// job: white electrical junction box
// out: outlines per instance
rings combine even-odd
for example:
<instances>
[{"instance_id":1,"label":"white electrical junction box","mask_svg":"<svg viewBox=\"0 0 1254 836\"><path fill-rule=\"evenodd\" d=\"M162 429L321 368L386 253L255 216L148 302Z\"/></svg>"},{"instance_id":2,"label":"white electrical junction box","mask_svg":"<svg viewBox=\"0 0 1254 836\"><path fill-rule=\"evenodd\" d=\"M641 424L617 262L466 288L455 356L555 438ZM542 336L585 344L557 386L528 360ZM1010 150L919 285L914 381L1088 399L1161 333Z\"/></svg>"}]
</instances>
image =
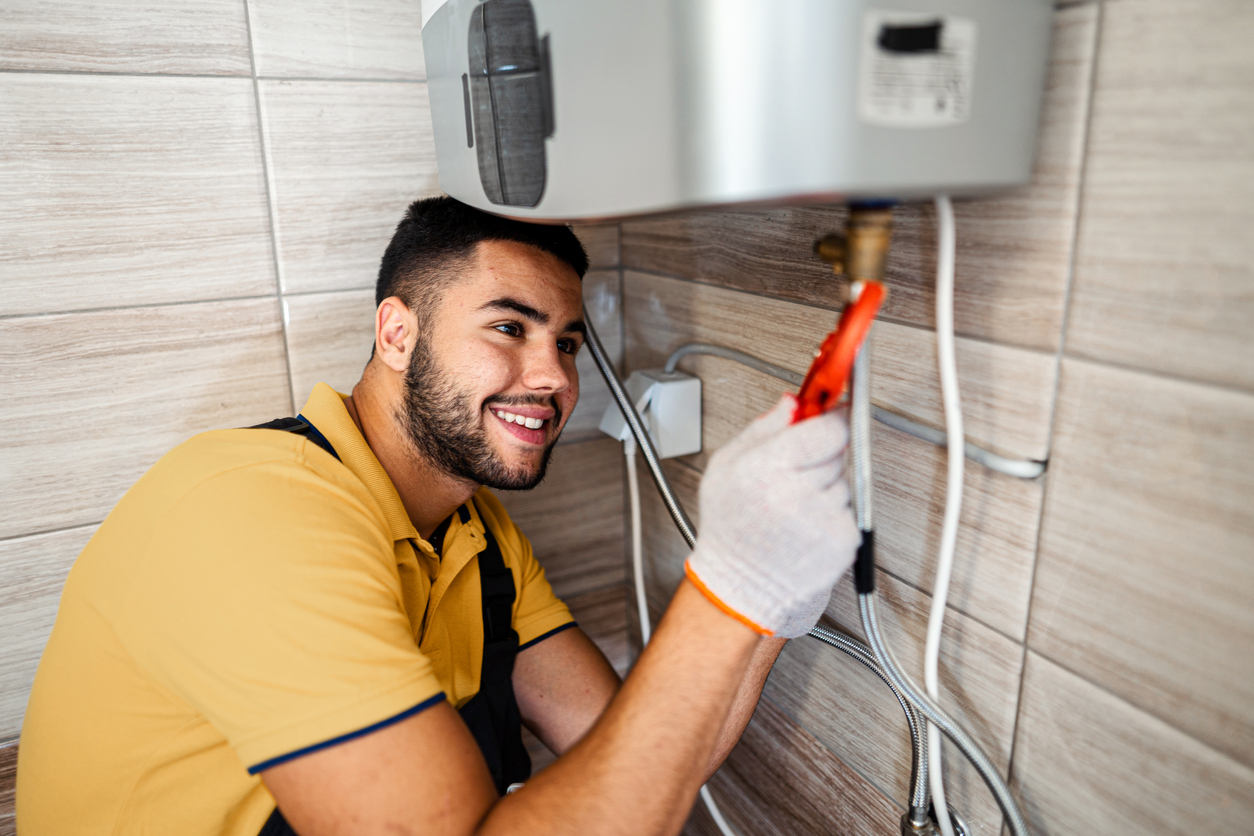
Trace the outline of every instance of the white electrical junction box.
<instances>
[{"instance_id":1,"label":"white electrical junction box","mask_svg":"<svg viewBox=\"0 0 1254 836\"><path fill-rule=\"evenodd\" d=\"M699 452L702 448L701 425L701 379L679 372L672 372L656 369L633 372L624 385L641 418L659 457L665 459ZM600 424L601 431L621 441L631 437L631 432L617 404L611 403L607 407Z\"/></svg>"}]
</instances>

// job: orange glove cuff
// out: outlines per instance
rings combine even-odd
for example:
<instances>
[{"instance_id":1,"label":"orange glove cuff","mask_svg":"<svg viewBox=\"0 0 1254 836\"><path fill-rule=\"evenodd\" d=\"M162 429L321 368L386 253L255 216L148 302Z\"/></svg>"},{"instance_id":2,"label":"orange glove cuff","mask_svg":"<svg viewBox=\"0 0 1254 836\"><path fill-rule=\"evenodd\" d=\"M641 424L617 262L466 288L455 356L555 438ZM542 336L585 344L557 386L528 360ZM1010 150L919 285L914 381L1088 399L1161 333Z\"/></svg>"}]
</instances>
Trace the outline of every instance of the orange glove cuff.
<instances>
[{"instance_id":1,"label":"orange glove cuff","mask_svg":"<svg viewBox=\"0 0 1254 836\"><path fill-rule=\"evenodd\" d=\"M758 624L733 609L725 603L705 585L692 569L690 561L685 560L685 574L687 578L702 594L722 612L751 629L755 632L765 637L770 637L774 635L773 631Z\"/></svg>"}]
</instances>

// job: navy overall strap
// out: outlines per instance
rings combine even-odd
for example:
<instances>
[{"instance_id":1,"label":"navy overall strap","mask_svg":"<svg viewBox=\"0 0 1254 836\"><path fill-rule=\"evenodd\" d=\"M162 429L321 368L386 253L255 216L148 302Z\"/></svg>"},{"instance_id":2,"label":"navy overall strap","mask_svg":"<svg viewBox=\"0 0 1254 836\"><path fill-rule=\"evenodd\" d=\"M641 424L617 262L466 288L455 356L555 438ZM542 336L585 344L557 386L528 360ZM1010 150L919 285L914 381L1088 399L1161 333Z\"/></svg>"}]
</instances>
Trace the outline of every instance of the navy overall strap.
<instances>
[{"instance_id":1,"label":"navy overall strap","mask_svg":"<svg viewBox=\"0 0 1254 836\"><path fill-rule=\"evenodd\" d=\"M479 746L498 792L503 795L510 784L524 782L531 776L531 762L521 737L521 719L512 684L512 672L518 648L518 637L512 626L512 609L516 594L512 574L505 564L495 538L485 524L484 531L487 544L478 557L480 575L484 636L484 647L479 692L458 711ZM277 806L257 836L296 836ZM444 529L443 523L432 538L438 550ZM458 509L463 521L469 520L464 506Z\"/></svg>"},{"instance_id":2,"label":"navy overall strap","mask_svg":"<svg viewBox=\"0 0 1254 836\"><path fill-rule=\"evenodd\" d=\"M510 784L527 781L531 773L531 762L521 737L521 718L512 684L512 674L519 644L518 637L512 626L512 611L516 596L513 575L505 564L497 541L485 524L484 531L486 546L478 556L482 605L484 643L479 692L458 711L477 741L499 793L503 795Z\"/></svg>"},{"instance_id":3,"label":"navy overall strap","mask_svg":"<svg viewBox=\"0 0 1254 836\"><path fill-rule=\"evenodd\" d=\"M304 436L339 460L339 456L331 444L315 426L301 415L296 417L286 417L273 420L264 424L256 425L248 429L268 429L284 431ZM298 836L276 806L271 815L264 824L258 836Z\"/></svg>"},{"instance_id":4,"label":"navy overall strap","mask_svg":"<svg viewBox=\"0 0 1254 836\"><path fill-rule=\"evenodd\" d=\"M336 458L341 458L330 443L320 431L301 414L296 417L288 417L276 419L266 423L249 427L249 429L271 429L289 432L294 434L303 435Z\"/></svg>"}]
</instances>

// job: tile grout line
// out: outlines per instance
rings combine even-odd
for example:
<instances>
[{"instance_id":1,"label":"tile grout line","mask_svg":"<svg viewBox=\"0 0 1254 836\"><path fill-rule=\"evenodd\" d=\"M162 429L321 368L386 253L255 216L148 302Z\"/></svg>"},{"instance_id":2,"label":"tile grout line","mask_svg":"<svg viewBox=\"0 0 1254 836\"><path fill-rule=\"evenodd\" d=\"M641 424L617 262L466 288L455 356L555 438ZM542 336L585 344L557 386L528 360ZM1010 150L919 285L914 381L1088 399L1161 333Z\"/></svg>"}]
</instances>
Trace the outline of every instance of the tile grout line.
<instances>
[{"instance_id":1,"label":"tile grout line","mask_svg":"<svg viewBox=\"0 0 1254 836\"><path fill-rule=\"evenodd\" d=\"M283 291L284 298L303 297L307 297L336 294L369 292L373 294L374 288L369 286L361 286L359 287L350 287L319 290L293 291Z\"/></svg>"},{"instance_id":2,"label":"tile grout line","mask_svg":"<svg viewBox=\"0 0 1254 836\"><path fill-rule=\"evenodd\" d=\"M1059 660L1036 648L1028 647L1025 656L1029 653L1073 676L1125 706L1129 709L1150 718L1240 768L1254 772L1254 768L1183 727L1154 711L1132 702L1123 695L1093 680Z\"/></svg>"},{"instance_id":3,"label":"tile grout line","mask_svg":"<svg viewBox=\"0 0 1254 836\"><path fill-rule=\"evenodd\" d=\"M162 302L140 303L51 311L41 311L0 315L0 322L12 320L35 319L47 317L102 313L197 305L202 305L271 299L275 298L273 294L254 295L184 300L175 300Z\"/></svg>"},{"instance_id":4,"label":"tile grout line","mask_svg":"<svg viewBox=\"0 0 1254 836\"><path fill-rule=\"evenodd\" d=\"M266 185L267 206L270 223L270 234L275 275L275 297L279 304L290 409L290 414L296 415L294 382L292 371L287 309L283 292L283 277L279 246L279 231L276 202L277 198L265 127L264 110L261 103L260 86L256 70L255 47L251 24L250 0L242 0L245 13L246 36L248 40L250 69L257 119L262 167Z\"/></svg>"},{"instance_id":5,"label":"tile grout line","mask_svg":"<svg viewBox=\"0 0 1254 836\"><path fill-rule=\"evenodd\" d=\"M1083 203L1092 131L1092 118L1097 87L1102 27L1104 16L1104 2L1098 2L1095 6L1095 19L1091 43L1091 60L1084 117L1084 125L1075 199L1075 215L1071 232L1071 248L1058 345L1055 357L1055 377L1047 437L1046 455L1052 458L1061 387L1062 363L1065 355L1070 312L1078 260L1080 231L1082 223ZM1023 649L1020 665L1019 682L1014 721L1012 725L1006 777L1009 782L1013 780L1019 728L1023 713L1027 658L1030 648L1029 639L1036 578L1040 563L1046 510L1049 498L1050 480L1047 472L1044 481L1038 518L1036 541L1029 584L1028 604L1025 613Z\"/></svg>"},{"instance_id":6,"label":"tile grout line","mask_svg":"<svg viewBox=\"0 0 1254 836\"><path fill-rule=\"evenodd\" d=\"M1174 383L1196 386L1222 392L1254 398L1254 389L1217 381L1187 377L1159 370L1102 359L1079 353L1060 354L1059 361L1066 360L1087 364L1101 368L1108 369Z\"/></svg>"},{"instance_id":7,"label":"tile grout line","mask_svg":"<svg viewBox=\"0 0 1254 836\"><path fill-rule=\"evenodd\" d=\"M617 580L599 585L586 590L582 590L575 594L558 595L563 603L577 602L588 597L602 595L620 588L632 589L630 578L624 580Z\"/></svg>"},{"instance_id":8,"label":"tile grout line","mask_svg":"<svg viewBox=\"0 0 1254 836\"><path fill-rule=\"evenodd\" d=\"M0 68L0 75L35 75L88 76L134 78L236 79L246 79L276 81L366 83L419 84L426 84L426 79L409 79L335 76L275 76L259 75L254 72L248 74L236 73L178 73L93 70L42 69L32 68ZM249 32L250 44L250 65L252 64L251 45L251 32Z\"/></svg>"},{"instance_id":9,"label":"tile grout line","mask_svg":"<svg viewBox=\"0 0 1254 836\"><path fill-rule=\"evenodd\" d=\"M946 610L962 616L967 619L987 629L991 632L1021 647L1025 645L1025 641L1017 639L979 617L948 603L947 600ZM930 600L933 596L932 592L924 589L913 582L902 577L877 565L875 570L922 594Z\"/></svg>"},{"instance_id":10,"label":"tile grout line","mask_svg":"<svg viewBox=\"0 0 1254 836\"><path fill-rule=\"evenodd\" d=\"M48 311L36 311L6 314L0 314L0 322L8 320L33 319L45 317L101 313L171 307L224 303L275 298L275 293L225 297L218 298L184 299L157 302L139 302L128 304ZM283 293L284 298L317 296L339 294L368 292L373 289L367 287L350 287L321 290L287 292Z\"/></svg>"},{"instance_id":11,"label":"tile grout line","mask_svg":"<svg viewBox=\"0 0 1254 836\"><path fill-rule=\"evenodd\" d=\"M64 533L98 526L102 524L103 520L85 523L81 523L62 527L26 532L14 535L0 537L0 545L23 539L55 534Z\"/></svg>"}]
</instances>

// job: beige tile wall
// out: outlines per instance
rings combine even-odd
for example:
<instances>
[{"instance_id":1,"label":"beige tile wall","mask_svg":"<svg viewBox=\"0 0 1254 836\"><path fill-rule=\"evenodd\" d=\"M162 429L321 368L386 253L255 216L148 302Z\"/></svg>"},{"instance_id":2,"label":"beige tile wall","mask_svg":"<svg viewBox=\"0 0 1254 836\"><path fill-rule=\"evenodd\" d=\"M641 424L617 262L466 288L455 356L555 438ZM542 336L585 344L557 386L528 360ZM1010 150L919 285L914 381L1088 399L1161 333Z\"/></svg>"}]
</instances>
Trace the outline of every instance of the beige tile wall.
<instances>
[{"instance_id":1,"label":"beige tile wall","mask_svg":"<svg viewBox=\"0 0 1254 836\"><path fill-rule=\"evenodd\" d=\"M90 525L0 541L0 566L4 566L5 582L0 588L0 631L6 638L0 646L0 740L15 738L20 731L28 691L55 616L62 586L74 559L95 532L97 526Z\"/></svg>"},{"instance_id":2,"label":"beige tile wall","mask_svg":"<svg viewBox=\"0 0 1254 836\"><path fill-rule=\"evenodd\" d=\"M0 295L0 316L255 296L274 292L274 263L269 231L266 184L253 86L248 78L198 78L1 72L0 77L0 149L0 183L6 197L0 204L4 293Z\"/></svg>"},{"instance_id":3,"label":"beige tile wall","mask_svg":"<svg viewBox=\"0 0 1254 836\"><path fill-rule=\"evenodd\" d=\"M1254 804L1254 771L1154 716L1141 710L1032 651L1027 654L1015 763L1015 787L1031 821L1047 825L1050 834L1126 833L1185 834L1220 833L1245 827Z\"/></svg>"},{"instance_id":4,"label":"beige tile wall","mask_svg":"<svg viewBox=\"0 0 1254 836\"><path fill-rule=\"evenodd\" d=\"M0 744L18 735L31 680L70 564L120 495L164 452L201 430L259 423L297 410L319 379L348 392L369 357L373 331L373 290L379 259L409 200L438 192L420 36L419 4L405 0L193 0L171 6L117 2L15 2L5 5L0 33L0 344L0 619ZM584 393L543 487L531 496L507 496L557 589L621 671L626 663L621 450L595 431L609 396L589 358L580 358ZM584 284L587 307L614 357L622 353L618 226L581 228L595 269ZM11 776L0 775L0 835L11 825ZM571 497L578 497L595 514L580 514Z\"/></svg>"},{"instance_id":5,"label":"beige tile wall","mask_svg":"<svg viewBox=\"0 0 1254 836\"><path fill-rule=\"evenodd\" d=\"M710 783L711 791L725 816L739 833L757 836L794 836L801 834L899 834L900 811L812 735L765 699L759 706L740 743ZM686 833L717 836L719 832L701 804L695 808ZM830 803L833 798L840 798L842 803Z\"/></svg>"},{"instance_id":6,"label":"beige tile wall","mask_svg":"<svg viewBox=\"0 0 1254 836\"><path fill-rule=\"evenodd\" d=\"M374 287L380 259L409 200L439 192L425 84L363 81L261 80L258 87L266 144L278 261L283 293L295 293Z\"/></svg>"},{"instance_id":7,"label":"beige tile wall","mask_svg":"<svg viewBox=\"0 0 1254 836\"><path fill-rule=\"evenodd\" d=\"M312 0L298 4L287 0L248 0L254 60L259 74L264 76L325 78L332 77L424 81L425 75L421 36L421 12L419 3L381 2L362 2L358 0Z\"/></svg>"},{"instance_id":8,"label":"beige tile wall","mask_svg":"<svg viewBox=\"0 0 1254 836\"><path fill-rule=\"evenodd\" d=\"M968 438L1010 456L1050 460L1045 478L1020 481L969 463L941 660L942 698L1014 782L1035 833L1221 832L1254 815L1254 369L1254 235L1254 98L1254 12L1239 0L1108 0L1059 6L1037 166L1030 186L999 197L958 202L957 355ZM840 206L694 213L622 223L625 364L628 370L658 366L677 345L697 341L731 345L801 372L836 315L838 286L809 250L815 237L844 224ZM714 782L725 811L743 833L897 832L885 823L821 821L800 811L867 809L871 797L900 810L907 800L910 749L900 707L878 680L849 659L812 640L797 640L780 657L749 735ZM877 425L874 430L880 587L887 637L908 670L919 672L943 505L944 453L928 444ZM901 208L889 268L890 300L873 337L873 399L882 406L940 425L933 329L934 217L929 205ZM666 465L690 511L708 455L778 397L782 383L724 360L690 356L681 367L703 378L703 452ZM681 576L686 548L656 497L645 496L645 541L649 599L656 618ZM999 833L1002 817L973 771L947 748L949 797L977 833ZM829 622L860 635L854 594L839 586L826 615ZM698 809L688 831L712 834L712 822ZM766 744L754 731L770 722L772 738ZM825 761L852 778L833 780Z\"/></svg>"},{"instance_id":9,"label":"beige tile wall","mask_svg":"<svg viewBox=\"0 0 1254 836\"><path fill-rule=\"evenodd\" d=\"M1065 361L1030 623L1029 644L1053 660L1254 768L1254 517L1254 395L1069 359Z\"/></svg>"},{"instance_id":10,"label":"beige tile wall","mask_svg":"<svg viewBox=\"0 0 1254 836\"><path fill-rule=\"evenodd\" d=\"M1254 352L1250 351L1251 266L1254 261L1254 202L1254 144L1249 139L1254 102L1254 50L1249 49L1254 28L1249 6L1241 0L1208 0L1184 4L1161 0L1111 0L1103 16L1101 57L1098 66L1068 346L1074 355L1254 391Z\"/></svg>"},{"instance_id":11,"label":"beige tile wall","mask_svg":"<svg viewBox=\"0 0 1254 836\"><path fill-rule=\"evenodd\" d=\"M16 831L15 803L17 752L17 744L13 742L6 745L0 745L0 836L15 836Z\"/></svg>"},{"instance_id":12,"label":"beige tile wall","mask_svg":"<svg viewBox=\"0 0 1254 836\"><path fill-rule=\"evenodd\" d=\"M5 24L0 30L0 69L132 73L171 73L225 75L247 75L251 69L246 4L221 0L187 0L178 4L139 4L126 0L63 0L52 7L41 0L11 0L5 4Z\"/></svg>"},{"instance_id":13,"label":"beige tile wall","mask_svg":"<svg viewBox=\"0 0 1254 836\"><path fill-rule=\"evenodd\" d=\"M1254 15L1244 0L1096 0L1060 5L1034 183L1002 197L959 202L956 310L960 372L970 438L1008 455L1050 459L1047 477L1027 483L969 466L941 668L945 698L1011 777L1037 833L1232 831L1254 816L1254 515L1254 235L1254 51ZM406 200L436 189L414 4L202 0L167 10L127 3L66 3L49 16L41 3L18 0L0 37L0 177L0 418L7 428L0 457L0 628L0 740L16 732L33 663L69 561L126 485L168 446L199 430L287 415L318 378L347 388L368 356L374 261ZM727 342L801 371L838 308L836 283L808 253L812 238L843 223L840 207L691 214L580 230L594 261L585 299L607 345L630 368L655 366L682 341ZM712 786L741 833L894 833L908 781L908 742L895 701L872 676L833 651L803 639L786 648L746 737ZM583 359L584 400L542 489L504 498L530 532L555 584L620 668L625 667L622 543L621 454L594 433L607 394ZM886 628L903 661L917 669L940 523L943 455L926 444L877 426L875 466ZM902 208L890 268L891 298L873 344L878 402L939 424L931 344L935 218L924 206ZM691 508L707 456L779 395L780 383L716 358L687 358L684 368L703 377L705 451L666 466ZM655 618L678 580L685 548L644 481L648 588ZM983 789L951 750L946 767L954 802L982 834L996 832L999 817ZM827 619L857 633L851 590L839 589ZM689 832L714 832L698 810ZM596 514L571 514L574 495Z\"/></svg>"}]
</instances>

